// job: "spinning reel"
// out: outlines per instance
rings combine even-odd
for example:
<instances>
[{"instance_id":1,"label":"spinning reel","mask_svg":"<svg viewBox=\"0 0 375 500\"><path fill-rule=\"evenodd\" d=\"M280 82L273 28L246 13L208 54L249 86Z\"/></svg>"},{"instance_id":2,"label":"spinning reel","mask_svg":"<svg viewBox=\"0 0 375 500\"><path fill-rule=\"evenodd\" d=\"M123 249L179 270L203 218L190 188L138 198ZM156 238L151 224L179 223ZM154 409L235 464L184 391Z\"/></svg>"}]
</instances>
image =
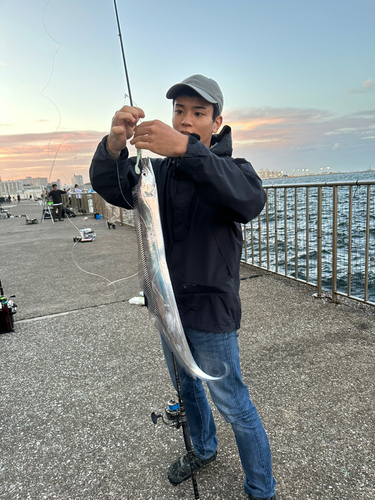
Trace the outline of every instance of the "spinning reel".
<instances>
[{"instance_id":1,"label":"spinning reel","mask_svg":"<svg viewBox=\"0 0 375 500\"><path fill-rule=\"evenodd\" d=\"M154 424L156 424L161 417L163 423L169 427L174 427L178 429L181 427L181 410L179 402L172 399L168 401L167 405L164 410L164 414L161 413L157 414L154 412L151 413L151 419Z\"/></svg>"}]
</instances>

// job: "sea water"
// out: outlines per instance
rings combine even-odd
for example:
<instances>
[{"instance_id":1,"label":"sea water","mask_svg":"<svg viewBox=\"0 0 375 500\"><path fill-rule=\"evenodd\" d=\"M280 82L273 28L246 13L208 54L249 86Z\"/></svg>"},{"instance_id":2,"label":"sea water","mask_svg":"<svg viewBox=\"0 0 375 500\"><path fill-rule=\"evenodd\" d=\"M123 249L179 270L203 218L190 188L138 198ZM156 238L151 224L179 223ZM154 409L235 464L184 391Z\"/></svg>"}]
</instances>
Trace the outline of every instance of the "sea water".
<instances>
[{"instance_id":1,"label":"sea water","mask_svg":"<svg viewBox=\"0 0 375 500\"><path fill-rule=\"evenodd\" d=\"M286 190L287 202L286 227L287 235L287 254L285 260L285 236L284 189L277 189L277 243L275 236L275 189L268 189L268 229L269 263L267 263L267 234L266 209L261 213L261 241L259 242L258 220L253 220L253 243L247 238L248 261L251 262L253 257L255 265L259 265L259 244L261 248L261 266L276 272L276 250L278 261L278 272L312 283L317 283L317 239L318 187L310 187L308 191L308 220L309 236L307 241L306 234L307 219L306 214L306 188L297 188L297 207L295 207L295 192L293 188ZM349 270L351 274L351 284L350 295L363 299L364 293L366 265L365 261L366 245L367 185L354 185L352 189L352 233L349 239L349 186L339 186L338 191L337 239L337 291L347 294L348 288ZM328 290L332 289L332 270L333 192L332 187L323 187L322 194L322 284L324 289ZM375 180L375 170L366 172L331 174L263 180L264 187L275 185L311 184L318 183ZM368 300L375 303L375 185L370 188L368 283ZM349 268L348 255L350 240L352 247L352 254ZM295 242L297 242L297 262L298 272L296 272L296 256ZM297 231L295 224L297 212ZM308 260L306 250L308 245ZM250 225L246 225L249 232Z\"/></svg>"}]
</instances>

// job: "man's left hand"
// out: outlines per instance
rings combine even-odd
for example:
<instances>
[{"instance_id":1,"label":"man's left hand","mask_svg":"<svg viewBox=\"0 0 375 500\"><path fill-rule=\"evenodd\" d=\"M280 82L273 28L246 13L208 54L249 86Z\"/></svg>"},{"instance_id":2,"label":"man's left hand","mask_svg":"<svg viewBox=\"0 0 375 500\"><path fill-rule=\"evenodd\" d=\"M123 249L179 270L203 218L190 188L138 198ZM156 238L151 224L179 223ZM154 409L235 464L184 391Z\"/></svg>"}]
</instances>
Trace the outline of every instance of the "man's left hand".
<instances>
[{"instance_id":1,"label":"man's left hand","mask_svg":"<svg viewBox=\"0 0 375 500\"><path fill-rule=\"evenodd\" d=\"M152 121L146 121L135 127L134 135L130 143L138 149L145 149L162 156L171 157L183 157L186 151L188 144L188 136L182 134L159 120L154 120Z\"/></svg>"}]
</instances>

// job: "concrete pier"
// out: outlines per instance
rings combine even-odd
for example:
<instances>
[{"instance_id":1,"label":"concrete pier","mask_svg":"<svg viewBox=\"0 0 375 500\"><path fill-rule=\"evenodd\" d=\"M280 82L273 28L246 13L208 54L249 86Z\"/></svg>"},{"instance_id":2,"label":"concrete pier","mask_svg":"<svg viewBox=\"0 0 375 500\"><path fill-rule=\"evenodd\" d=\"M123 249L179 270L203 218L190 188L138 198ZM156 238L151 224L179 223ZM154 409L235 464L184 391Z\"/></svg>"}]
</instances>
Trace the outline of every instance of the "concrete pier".
<instances>
[{"instance_id":1,"label":"concrete pier","mask_svg":"<svg viewBox=\"0 0 375 500\"><path fill-rule=\"evenodd\" d=\"M6 295L16 294L15 332L0 335L0 500L47 500L130 500L194 499L190 480L176 487L167 482L166 471L171 462L185 452L181 431L151 422L150 412L162 410L173 394L157 334L146 308L129 304L129 299L139 294L136 235L133 229L126 226L108 230L104 221L79 217L52 224L51 220L41 221L42 208L32 200L6 207L15 215L27 214L40 223L26 225L24 216L0 220L0 277ZM242 325L239 335L243 376L266 429L271 445L278 500L370 500L375 498L375 356L375 309L352 301L343 301L339 304L313 298L316 289L245 266L241 270ZM243 474L231 428L214 409L219 443L217 461L196 475L201 500L238 500L246 498L243 491ZM91 227L96 233L96 240L90 243L74 243L73 239L83 227Z\"/></svg>"}]
</instances>

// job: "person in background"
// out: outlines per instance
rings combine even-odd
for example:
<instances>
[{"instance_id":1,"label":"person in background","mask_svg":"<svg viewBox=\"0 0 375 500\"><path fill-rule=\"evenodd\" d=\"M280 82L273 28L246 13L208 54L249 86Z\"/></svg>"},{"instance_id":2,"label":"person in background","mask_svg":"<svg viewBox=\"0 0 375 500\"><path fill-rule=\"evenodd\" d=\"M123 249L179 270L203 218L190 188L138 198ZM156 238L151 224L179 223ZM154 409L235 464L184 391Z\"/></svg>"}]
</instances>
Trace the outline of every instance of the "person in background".
<instances>
[{"instance_id":1,"label":"person in background","mask_svg":"<svg viewBox=\"0 0 375 500\"><path fill-rule=\"evenodd\" d=\"M57 188L57 184L52 184L52 189L48 194L48 196L52 198L53 204L52 208L53 208L52 212L55 221L60 220L58 221L63 221L62 214L63 205L62 202L62 194L66 194L70 189L69 187L67 190L61 190Z\"/></svg>"},{"instance_id":2,"label":"person in background","mask_svg":"<svg viewBox=\"0 0 375 500\"><path fill-rule=\"evenodd\" d=\"M77 202L78 212L82 212L82 190L80 189L78 184L75 184L75 190L76 198Z\"/></svg>"},{"instance_id":3,"label":"person in background","mask_svg":"<svg viewBox=\"0 0 375 500\"><path fill-rule=\"evenodd\" d=\"M110 229L116 229L116 222L120 220L120 208L107 202L106 203L106 214L107 222L106 220L107 228Z\"/></svg>"}]
</instances>

